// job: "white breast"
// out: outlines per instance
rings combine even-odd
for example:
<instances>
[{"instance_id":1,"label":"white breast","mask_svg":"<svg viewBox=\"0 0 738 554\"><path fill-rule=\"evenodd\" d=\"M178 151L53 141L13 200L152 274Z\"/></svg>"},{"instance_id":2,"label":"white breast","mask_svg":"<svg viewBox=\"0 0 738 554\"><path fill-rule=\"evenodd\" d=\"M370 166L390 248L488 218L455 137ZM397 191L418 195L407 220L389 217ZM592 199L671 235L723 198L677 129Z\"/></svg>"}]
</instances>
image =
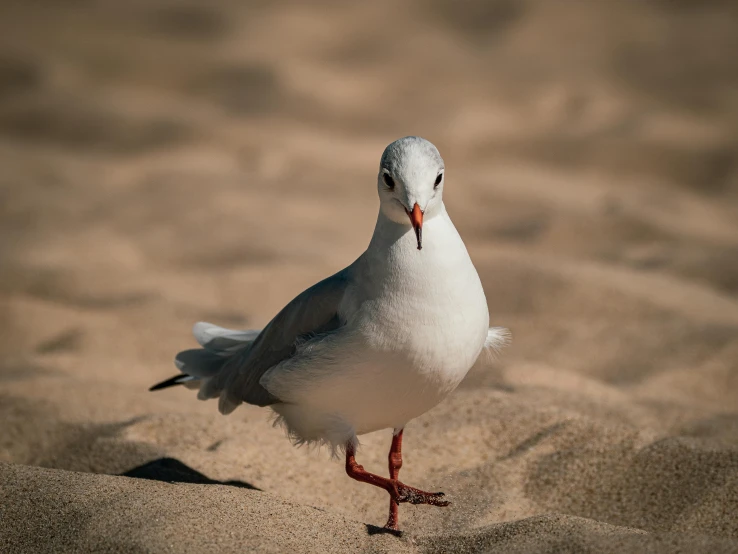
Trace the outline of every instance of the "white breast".
<instances>
[{"instance_id":1,"label":"white breast","mask_svg":"<svg viewBox=\"0 0 738 554\"><path fill-rule=\"evenodd\" d=\"M353 266L353 282L339 309L339 314L347 324L336 332L310 343L305 349L268 374L268 389L286 404L273 406L294 434L306 440L322 440L329 436L344 437L348 430L360 434L387 428L398 428L434 407L458 385L479 356L488 333L489 319L485 297L478 275L454 226L444 211L424 224L424 248L418 252L412 232L369 250Z\"/></svg>"},{"instance_id":2,"label":"white breast","mask_svg":"<svg viewBox=\"0 0 738 554\"><path fill-rule=\"evenodd\" d=\"M488 332L489 318L486 300L478 275L456 230L445 212L425 225L425 247L419 252L411 235L385 250L388 257L383 264L374 259L365 261L374 270L359 272L359 283L353 294L364 300L352 318L359 340L372 355L372 367L362 364L363 375L356 378L357 394L367 400L367 412L371 411L368 403L382 401L386 415L391 415L395 425L416 417L430 409L456 388L479 356Z\"/></svg>"}]
</instances>

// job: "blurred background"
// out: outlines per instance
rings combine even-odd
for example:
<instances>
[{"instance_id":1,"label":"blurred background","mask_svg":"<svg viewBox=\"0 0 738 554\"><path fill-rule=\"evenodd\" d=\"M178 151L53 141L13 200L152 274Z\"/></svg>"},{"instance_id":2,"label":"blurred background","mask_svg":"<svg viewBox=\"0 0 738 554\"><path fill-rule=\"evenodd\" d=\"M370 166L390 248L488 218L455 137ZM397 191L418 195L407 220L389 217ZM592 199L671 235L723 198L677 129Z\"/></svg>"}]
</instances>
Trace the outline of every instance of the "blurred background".
<instances>
[{"instance_id":1,"label":"blurred background","mask_svg":"<svg viewBox=\"0 0 738 554\"><path fill-rule=\"evenodd\" d=\"M415 475L475 498L475 507L443 514L411 509L410 525L418 529L497 521L553 510L651 530L687 528L734 537L738 530L721 500L711 500L714 517L687 513L682 473L659 481L648 472L677 449L686 467L721 464L725 472L694 487L738 491L738 4L729 0L535 0L371 2L111 1L76 0L71 2L5 1L0 9L0 385L0 460L98 473L123 473L160 457L170 456L214 479L239 479L286 497L367 520L384 518L384 500L358 486L350 499L329 492L355 486L322 454L293 452L279 430L270 429L265 412L245 407L228 419L184 390L146 393L147 386L174 373L173 354L192 345L190 326L199 319L237 328L260 328L299 291L353 261L367 245L377 216L376 172L383 147L400 136L420 135L436 143L447 164L446 204L483 278L493 324L511 328L515 343L495 362L473 370L455 398L407 430L408 463ZM527 452L540 441L564 452L599 444L581 466ZM316 498L298 468L270 473L276 461L294 456L327 491ZM571 496L564 493L588 468L613 484ZM367 439L365 465L384 464L387 436ZM642 509L645 483L681 509ZM453 460L442 446L425 461L428 443L460 437ZM699 441L666 446L642 459L642 448L656 440ZM621 492L640 469L644 480ZM466 413L470 400L488 408ZM602 469L614 457L628 462Z\"/></svg>"}]
</instances>

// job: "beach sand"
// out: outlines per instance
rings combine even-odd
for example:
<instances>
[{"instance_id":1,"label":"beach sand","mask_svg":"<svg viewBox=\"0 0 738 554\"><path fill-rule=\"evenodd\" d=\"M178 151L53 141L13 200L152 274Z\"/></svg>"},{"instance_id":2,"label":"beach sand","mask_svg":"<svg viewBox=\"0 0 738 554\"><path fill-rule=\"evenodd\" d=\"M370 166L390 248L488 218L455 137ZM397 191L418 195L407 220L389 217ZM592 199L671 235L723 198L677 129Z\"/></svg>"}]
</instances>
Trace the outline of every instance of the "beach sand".
<instances>
[{"instance_id":1,"label":"beach sand","mask_svg":"<svg viewBox=\"0 0 738 554\"><path fill-rule=\"evenodd\" d=\"M143 2L7 3L0 18L0 552L738 552L738 65L738 12L731 2L468 2L462 11L451 1L352 3ZM265 409L243 406L227 418L183 388L149 394L148 386L175 373L171 358L194 343L190 328L199 319L234 328L261 328L291 297L353 261L368 244L377 211L375 183L378 159L386 143L412 133L437 144L447 166L446 205L469 249L486 289L492 324L511 328L514 343L495 360L480 361L452 397L406 427L402 481L449 494L451 507L401 506L402 535L383 533L387 493L350 480L327 452L293 448ZM364 435L358 460L368 469L384 473L390 432Z\"/></svg>"}]
</instances>

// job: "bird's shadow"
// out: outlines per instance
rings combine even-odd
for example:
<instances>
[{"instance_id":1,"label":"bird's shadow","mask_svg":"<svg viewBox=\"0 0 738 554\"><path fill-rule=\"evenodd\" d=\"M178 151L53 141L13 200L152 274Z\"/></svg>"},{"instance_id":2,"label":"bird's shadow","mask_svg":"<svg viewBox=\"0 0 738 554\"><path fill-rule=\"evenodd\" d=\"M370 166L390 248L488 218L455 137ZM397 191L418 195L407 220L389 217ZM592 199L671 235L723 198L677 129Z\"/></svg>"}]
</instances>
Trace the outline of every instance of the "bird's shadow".
<instances>
[{"instance_id":1,"label":"bird's shadow","mask_svg":"<svg viewBox=\"0 0 738 554\"><path fill-rule=\"evenodd\" d=\"M133 468L120 475L128 477L174 483L211 484L224 485L260 491L260 489L246 482L236 480L220 481L211 479L180 461L173 458L163 457Z\"/></svg>"}]
</instances>

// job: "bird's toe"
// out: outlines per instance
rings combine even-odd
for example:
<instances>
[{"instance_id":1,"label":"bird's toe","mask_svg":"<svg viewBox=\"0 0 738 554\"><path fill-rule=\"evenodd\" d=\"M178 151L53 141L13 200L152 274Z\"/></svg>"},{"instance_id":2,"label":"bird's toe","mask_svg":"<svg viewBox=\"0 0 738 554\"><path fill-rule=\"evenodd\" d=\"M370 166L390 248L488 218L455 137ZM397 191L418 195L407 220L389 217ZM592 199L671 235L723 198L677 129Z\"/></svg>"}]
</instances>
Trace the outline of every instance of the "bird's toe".
<instances>
[{"instance_id":1,"label":"bird's toe","mask_svg":"<svg viewBox=\"0 0 738 554\"><path fill-rule=\"evenodd\" d=\"M395 500L399 503L424 504L442 507L447 506L451 503L443 499L446 495L442 492L438 492L434 493L428 492L401 484L397 488L398 496Z\"/></svg>"}]
</instances>

